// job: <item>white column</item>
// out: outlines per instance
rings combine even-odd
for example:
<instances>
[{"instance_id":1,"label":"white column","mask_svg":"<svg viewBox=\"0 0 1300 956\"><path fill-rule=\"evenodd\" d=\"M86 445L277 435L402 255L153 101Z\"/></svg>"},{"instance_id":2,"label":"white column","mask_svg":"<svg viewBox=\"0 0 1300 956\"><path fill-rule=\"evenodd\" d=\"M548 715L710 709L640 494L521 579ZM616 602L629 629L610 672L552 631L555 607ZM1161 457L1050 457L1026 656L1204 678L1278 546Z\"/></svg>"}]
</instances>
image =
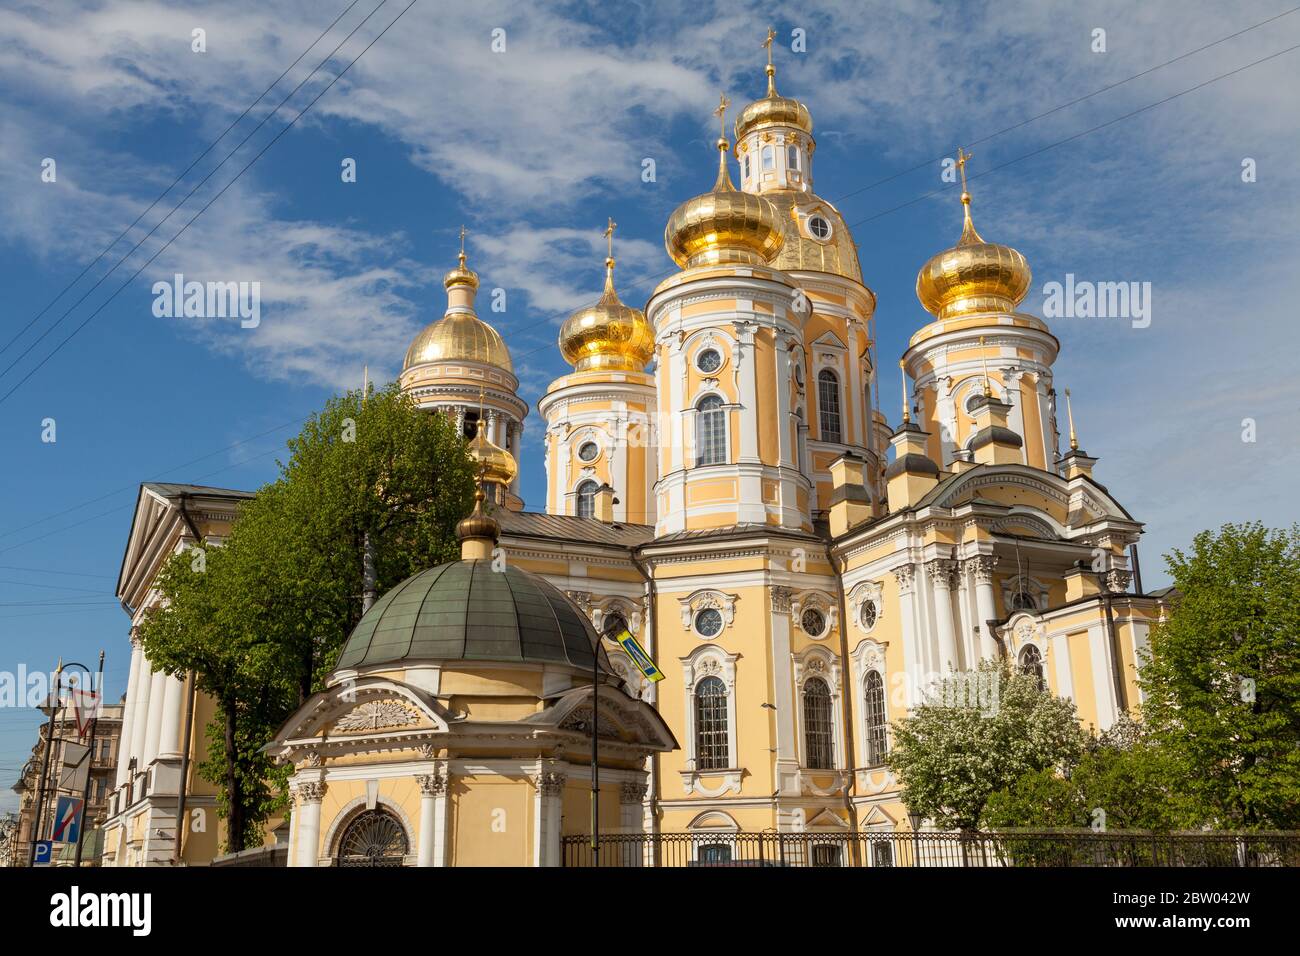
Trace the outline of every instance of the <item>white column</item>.
<instances>
[{"instance_id":1,"label":"white column","mask_svg":"<svg viewBox=\"0 0 1300 956\"><path fill-rule=\"evenodd\" d=\"M792 591L789 587L775 586L771 589L771 620L772 636L771 649L776 731L776 779L774 786L778 793L783 792L787 795L798 795L798 759L795 722L796 718L791 669L791 611Z\"/></svg>"},{"instance_id":2,"label":"white column","mask_svg":"<svg viewBox=\"0 0 1300 956\"><path fill-rule=\"evenodd\" d=\"M628 835L644 833L643 814L644 799L647 791L647 786L643 778L641 781L625 781L620 786L620 832ZM616 865L631 867L639 867L645 864L643 848L633 841L620 848L621 858Z\"/></svg>"},{"instance_id":3,"label":"white column","mask_svg":"<svg viewBox=\"0 0 1300 956\"><path fill-rule=\"evenodd\" d=\"M915 633L914 602L913 592L914 588L915 570L913 565L907 564L894 569L899 597L899 612L904 656L905 684L905 705L909 709L921 703L920 693L924 688L921 659Z\"/></svg>"},{"instance_id":4,"label":"white column","mask_svg":"<svg viewBox=\"0 0 1300 956\"><path fill-rule=\"evenodd\" d=\"M164 683L164 695L159 742L159 755L163 757L180 758L181 715L184 692L184 683L175 677L167 676Z\"/></svg>"},{"instance_id":5,"label":"white column","mask_svg":"<svg viewBox=\"0 0 1300 956\"><path fill-rule=\"evenodd\" d=\"M299 819L296 829L296 843L292 857L294 866L303 867L314 867L318 866L321 806L326 787L324 782L304 782L294 788L296 809Z\"/></svg>"},{"instance_id":6,"label":"white column","mask_svg":"<svg viewBox=\"0 0 1300 956\"><path fill-rule=\"evenodd\" d=\"M427 867L446 867L446 819L446 797L448 778L445 768L439 767L434 773L417 777L421 790L420 824L416 866Z\"/></svg>"},{"instance_id":7,"label":"white column","mask_svg":"<svg viewBox=\"0 0 1300 956\"><path fill-rule=\"evenodd\" d=\"M161 671L154 671L151 675L148 707L143 752L139 766L142 770L157 757L161 728L167 675Z\"/></svg>"},{"instance_id":8,"label":"white column","mask_svg":"<svg viewBox=\"0 0 1300 956\"><path fill-rule=\"evenodd\" d=\"M742 407L740 414L740 462L759 462L758 448L759 413L756 380L756 357L754 339L755 324L750 322L736 323L738 341L736 351L739 399Z\"/></svg>"},{"instance_id":9,"label":"white column","mask_svg":"<svg viewBox=\"0 0 1300 956\"><path fill-rule=\"evenodd\" d=\"M560 850L560 820L562 795L565 783L565 775L560 771L553 769L554 761L547 761L543 769L533 776L535 795L534 865L540 867L557 867L561 865Z\"/></svg>"},{"instance_id":10,"label":"white column","mask_svg":"<svg viewBox=\"0 0 1300 956\"><path fill-rule=\"evenodd\" d=\"M126 702L123 713L122 727L118 745L118 749L115 788L121 788L127 781L129 761L132 753L131 741L133 722L137 707L140 690L140 675L143 665L144 655L137 639L133 636L131 641L132 651Z\"/></svg>"},{"instance_id":11,"label":"white column","mask_svg":"<svg viewBox=\"0 0 1300 956\"><path fill-rule=\"evenodd\" d=\"M959 668L959 662L952 608L951 583L955 568L954 561L936 559L928 563L929 576L933 585L939 653L938 669L942 674Z\"/></svg>"},{"instance_id":12,"label":"white column","mask_svg":"<svg viewBox=\"0 0 1300 956\"><path fill-rule=\"evenodd\" d=\"M153 669L141 647L140 671L137 682L137 697L131 723L129 757L136 758L137 770L143 769L145 740L147 734L149 702L152 686L151 674Z\"/></svg>"},{"instance_id":13,"label":"white column","mask_svg":"<svg viewBox=\"0 0 1300 956\"><path fill-rule=\"evenodd\" d=\"M976 601L978 617L977 625L980 633L980 654L982 659L994 659L997 655L997 645L988 622L996 616L993 587L992 574L996 559L993 555L980 555L966 560L971 561L976 583Z\"/></svg>"}]
</instances>

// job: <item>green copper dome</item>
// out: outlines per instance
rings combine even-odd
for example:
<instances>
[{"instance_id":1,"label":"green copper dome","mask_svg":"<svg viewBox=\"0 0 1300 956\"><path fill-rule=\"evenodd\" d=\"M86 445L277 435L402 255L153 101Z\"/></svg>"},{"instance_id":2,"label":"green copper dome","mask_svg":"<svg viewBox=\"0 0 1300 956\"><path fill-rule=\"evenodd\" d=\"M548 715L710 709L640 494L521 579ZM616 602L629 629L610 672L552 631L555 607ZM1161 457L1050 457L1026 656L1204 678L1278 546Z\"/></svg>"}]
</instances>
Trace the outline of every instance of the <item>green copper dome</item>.
<instances>
[{"instance_id":1,"label":"green copper dome","mask_svg":"<svg viewBox=\"0 0 1300 956\"><path fill-rule=\"evenodd\" d=\"M336 665L339 670L410 661L452 660L565 664L590 672L593 648L600 645L595 631L585 615L560 590L537 575L510 566L497 572L487 560L461 560L433 567L408 578L383 595L362 618L350 636ZM611 672L602 647L600 664L602 671Z\"/></svg>"}]
</instances>

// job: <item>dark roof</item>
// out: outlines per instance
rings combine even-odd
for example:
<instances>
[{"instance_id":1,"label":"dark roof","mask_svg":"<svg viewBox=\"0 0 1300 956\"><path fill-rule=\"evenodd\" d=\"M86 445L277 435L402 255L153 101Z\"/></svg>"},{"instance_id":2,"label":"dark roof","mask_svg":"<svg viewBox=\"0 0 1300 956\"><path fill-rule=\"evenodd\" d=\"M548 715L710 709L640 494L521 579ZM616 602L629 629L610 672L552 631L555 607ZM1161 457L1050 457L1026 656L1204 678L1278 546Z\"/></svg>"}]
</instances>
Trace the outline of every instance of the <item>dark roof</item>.
<instances>
[{"instance_id":1,"label":"dark roof","mask_svg":"<svg viewBox=\"0 0 1300 956\"><path fill-rule=\"evenodd\" d=\"M606 523L594 518L526 512L516 512L501 508L494 513L503 534L566 540L578 542L631 548L649 541L654 537L653 525L622 523Z\"/></svg>"},{"instance_id":2,"label":"dark roof","mask_svg":"<svg viewBox=\"0 0 1300 956\"><path fill-rule=\"evenodd\" d=\"M442 564L413 575L384 594L360 620L351 634L337 663L339 669L418 660L453 660L568 664L590 672L593 649L600 643L588 619L562 592L541 577L512 566L495 571L490 560L463 560ZM603 670L610 671L603 647L600 652Z\"/></svg>"},{"instance_id":3,"label":"dark roof","mask_svg":"<svg viewBox=\"0 0 1300 956\"><path fill-rule=\"evenodd\" d=\"M939 469L935 462L925 455L914 453L909 453L895 458L886 468L885 477L889 479L906 472L935 476L939 475Z\"/></svg>"},{"instance_id":4,"label":"dark roof","mask_svg":"<svg viewBox=\"0 0 1300 956\"><path fill-rule=\"evenodd\" d=\"M164 497L173 498L183 495L240 499L250 499L255 497L255 492L189 484L154 482L143 482L142 486Z\"/></svg>"},{"instance_id":5,"label":"dark roof","mask_svg":"<svg viewBox=\"0 0 1300 956\"><path fill-rule=\"evenodd\" d=\"M1023 442L1019 434L1006 427L991 425L977 432L970 442L969 448L973 451L995 442L1018 448L1023 446Z\"/></svg>"}]
</instances>

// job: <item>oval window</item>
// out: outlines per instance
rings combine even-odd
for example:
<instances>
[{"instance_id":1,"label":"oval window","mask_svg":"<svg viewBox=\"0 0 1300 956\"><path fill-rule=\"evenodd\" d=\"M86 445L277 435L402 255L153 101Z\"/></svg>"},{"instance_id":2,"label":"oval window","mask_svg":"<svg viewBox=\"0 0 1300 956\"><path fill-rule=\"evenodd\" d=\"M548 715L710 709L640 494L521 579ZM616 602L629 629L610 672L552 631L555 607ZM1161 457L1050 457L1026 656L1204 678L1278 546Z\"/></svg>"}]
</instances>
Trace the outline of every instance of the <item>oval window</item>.
<instances>
[{"instance_id":1,"label":"oval window","mask_svg":"<svg viewBox=\"0 0 1300 956\"><path fill-rule=\"evenodd\" d=\"M578 456L581 461L586 462L594 461L599 456L599 446L594 442L588 441L581 444L578 450Z\"/></svg>"},{"instance_id":2,"label":"oval window","mask_svg":"<svg viewBox=\"0 0 1300 956\"><path fill-rule=\"evenodd\" d=\"M710 348L706 348L697 355L696 362L697 368L704 373L711 373L716 371L721 367L722 361L721 355L716 349Z\"/></svg>"},{"instance_id":3,"label":"oval window","mask_svg":"<svg viewBox=\"0 0 1300 956\"><path fill-rule=\"evenodd\" d=\"M809 636L816 637L822 636L826 629L826 617L818 608L808 608L801 613L801 625L803 629Z\"/></svg>"},{"instance_id":4,"label":"oval window","mask_svg":"<svg viewBox=\"0 0 1300 956\"><path fill-rule=\"evenodd\" d=\"M705 637L714 637L722 630L723 624L722 612L715 608L706 608L701 610L696 614L694 622L697 633Z\"/></svg>"},{"instance_id":5,"label":"oval window","mask_svg":"<svg viewBox=\"0 0 1300 956\"><path fill-rule=\"evenodd\" d=\"M829 239L832 233L832 229L830 223L824 216L818 215L814 215L809 218L807 223L810 234L815 238L821 241L825 241Z\"/></svg>"}]
</instances>

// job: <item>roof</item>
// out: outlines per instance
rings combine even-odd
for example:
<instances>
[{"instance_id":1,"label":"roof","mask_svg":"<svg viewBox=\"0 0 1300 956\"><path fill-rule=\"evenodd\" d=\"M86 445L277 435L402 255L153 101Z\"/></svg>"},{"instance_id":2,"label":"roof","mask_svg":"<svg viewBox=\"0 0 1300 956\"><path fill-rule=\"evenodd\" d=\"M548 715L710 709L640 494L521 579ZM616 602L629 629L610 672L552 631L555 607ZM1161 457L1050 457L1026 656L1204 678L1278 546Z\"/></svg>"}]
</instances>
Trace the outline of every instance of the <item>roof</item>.
<instances>
[{"instance_id":1,"label":"roof","mask_svg":"<svg viewBox=\"0 0 1300 956\"><path fill-rule=\"evenodd\" d=\"M457 560L419 572L391 589L370 608L350 635L336 666L341 669L420 660L451 660L566 664L589 672L593 663L593 649L601 645L591 623L569 598L543 578L511 565L497 571L490 560ZM602 647L600 651L603 670L612 674Z\"/></svg>"},{"instance_id":2,"label":"roof","mask_svg":"<svg viewBox=\"0 0 1300 956\"><path fill-rule=\"evenodd\" d=\"M654 527L650 525L622 523L608 523L592 518L529 512L518 512L502 509L494 513L503 534L554 539L627 548L632 548L648 542L654 538Z\"/></svg>"},{"instance_id":3,"label":"roof","mask_svg":"<svg viewBox=\"0 0 1300 956\"><path fill-rule=\"evenodd\" d=\"M184 495L236 499L243 500L255 497L256 492L190 484L154 482L144 482L141 487L150 490L163 497L174 498Z\"/></svg>"}]
</instances>

